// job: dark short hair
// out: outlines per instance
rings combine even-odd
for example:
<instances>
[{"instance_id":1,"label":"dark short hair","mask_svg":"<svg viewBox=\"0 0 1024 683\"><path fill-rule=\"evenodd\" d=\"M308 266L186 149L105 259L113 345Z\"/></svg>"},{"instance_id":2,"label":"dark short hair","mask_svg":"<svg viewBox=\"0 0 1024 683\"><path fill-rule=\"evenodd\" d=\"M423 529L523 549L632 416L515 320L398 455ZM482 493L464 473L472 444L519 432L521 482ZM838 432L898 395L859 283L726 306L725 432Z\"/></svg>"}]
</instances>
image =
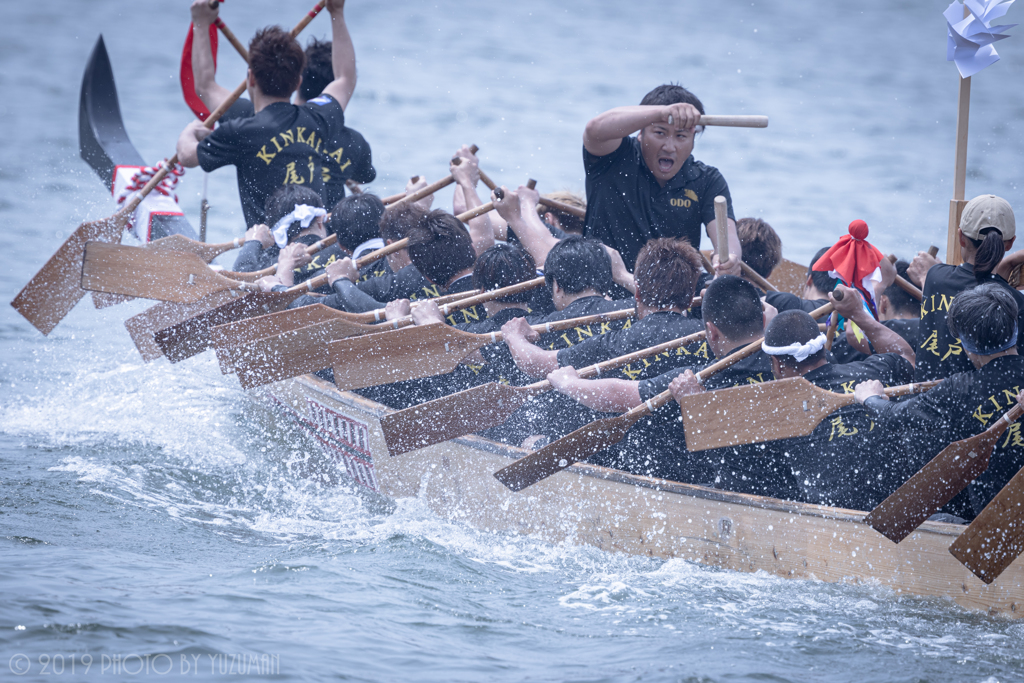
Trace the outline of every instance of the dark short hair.
<instances>
[{"instance_id":1,"label":"dark short hair","mask_svg":"<svg viewBox=\"0 0 1024 683\"><path fill-rule=\"evenodd\" d=\"M737 233L742 250L742 260L752 269L760 275L767 279L775 267L782 261L782 243L778 235L768 223L759 218L746 217L736 221Z\"/></svg>"},{"instance_id":2,"label":"dark short hair","mask_svg":"<svg viewBox=\"0 0 1024 683\"><path fill-rule=\"evenodd\" d=\"M410 241L408 249L410 258L420 273L432 283L447 286L459 272L472 268L476 259L471 237L467 229L455 216L442 210L433 210L423 216L419 222L410 228L408 235Z\"/></svg>"},{"instance_id":3,"label":"dark short hair","mask_svg":"<svg viewBox=\"0 0 1024 683\"><path fill-rule=\"evenodd\" d=\"M414 204L404 204L386 208L379 222L379 236L387 242L395 242L408 236L410 229L421 222L426 212Z\"/></svg>"},{"instance_id":4,"label":"dark short hair","mask_svg":"<svg viewBox=\"0 0 1024 683\"><path fill-rule=\"evenodd\" d=\"M546 213L550 213L557 219L563 232L582 235L585 230L585 220L576 215L538 203L537 208L538 215L543 219ZM544 194L544 198L551 199L586 211L586 201L577 194L565 190Z\"/></svg>"},{"instance_id":5,"label":"dark short hair","mask_svg":"<svg viewBox=\"0 0 1024 683\"><path fill-rule=\"evenodd\" d=\"M650 308L663 309L676 307L685 310L690 307L702 266L699 254L686 239L666 238L660 238L649 240L640 251L635 262L634 277L636 285L636 299Z\"/></svg>"},{"instance_id":6,"label":"dark short hair","mask_svg":"<svg viewBox=\"0 0 1024 683\"><path fill-rule=\"evenodd\" d=\"M272 97L288 97L297 87L305 65L305 55L297 40L279 26L270 26L257 31L249 45L249 65L255 79L264 95Z\"/></svg>"},{"instance_id":7,"label":"dark short hair","mask_svg":"<svg viewBox=\"0 0 1024 683\"><path fill-rule=\"evenodd\" d=\"M679 103L687 103L692 105L703 115L705 111L702 103L694 94L685 88L677 84L663 84L655 88L646 94L641 101L639 105L650 105L661 106Z\"/></svg>"},{"instance_id":8,"label":"dark short hair","mask_svg":"<svg viewBox=\"0 0 1024 683\"><path fill-rule=\"evenodd\" d=\"M986 283L964 291L955 297L949 307L946 321L950 333L964 342L965 347L970 346L985 355L987 350L993 352L1009 343L1017 332L1018 314L1018 305L1009 289L999 283Z\"/></svg>"},{"instance_id":9,"label":"dark short hair","mask_svg":"<svg viewBox=\"0 0 1024 683\"><path fill-rule=\"evenodd\" d=\"M268 226L272 231L279 220L290 213L299 205L306 205L318 208L323 208L322 200L317 193L301 185L288 184L281 187L268 197L265 204L265 212L267 216ZM300 222L294 221L290 225L287 231L287 238L290 243L303 229Z\"/></svg>"},{"instance_id":10,"label":"dark short hair","mask_svg":"<svg viewBox=\"0 0 1024 683\"><path fill-rule=\"evenodd\" d=\"M554 281L566 293L575 294L591 288L602 294L611 291L613 283L610 257L600 242L574 235L561 240L552 247L545 260L544 271L546 284L551 287Z\"/></svg>"},{"instance_id":11,"label":"dark short hair","mask_svg":"<svg viewBox=\"0 0 1024 683\"><path fill-rule=\"evenodd\" d=\"M815 287L821 292L826 294L832 291L838 282L838 279L829 276L828 271L817 271L813 270L814 264L832 247L822 247L815 255L811 261L808 271L808 276L810 276Z\"/></svg>"},{"instance_id":12,"label":"dark short hair","mask_svg":"<svg viewBox=\"0 0 1024 683\"><path fill-rule=\"evenodd\" d=\"M917 314L920 310L920 303L907 292L894 282L884 290L882 294L887 297L895 312L900 314L913 313ZM894 265L899 276L907 280L908 262L898 259Z\"/></svg>"},{"instance_id":13,"label":"dark short hair","mask_svg":"<svg viewBox=\"0 0 1024 683\"><path fill-rule=\"evenodd\" d=\"M701 307L702 316L705 321L713 324L732 340L761 334L763 330L763 308L758 291L751 283L739 277L731 275L721 275L710 282L705 290Z\"/></svg>"},{"instance_id":14,"label":"dark short hair","mask_svg":"<svg viewBox=\"0 0 1024 683\"><path fill-rule=\"evenodd\" d=\"M320 95L325 87L334 80L332 57L332 43L328 41L321 41L313 36L307 45L305 52L306 63L302 75L302 80L299 91L302 98L307 101Z\"/></svg>"},{"instance_id":15,"label":"dark short hair","mask_svg":"<svg viewBox=\"0 0 1024 683\"><path fill-rule=\"evenodd\" d=\"M503 288L533 279L537 276L536 266L532 257L523 249L515 245L503 244L495 244L479 256L474 267L472 279L474 288L485 291ZM531 289L515 294L496 299L496 301L506 303L528 303L535 294Z\"/></svg>"},{"instance_id":16,"label":"dark short hair","mask_svg":"<svg viewBox=\"0 0 1024 683\"><path fill-rule=\"evenodd\" d=\"M818 337L821 333L818 325L808 313L802 310L795 309L778 313L769 324L764 334L764 344L768 346L788 346L792 344L804 344ZM824 348L801 362L797 362L793 356L783 355L775 357L784 365L797 368L816 363L826 358L826 352Z\"/></svg>"},{"instance_id":17,"label":"dark short hair","mask_svg":"<svg viewBox=\"0 0 1024 683\"><path fill-rule=\"evenodd\" d=\"M385 210L382 201L376 195L365 193L347 196L335 204L325 226L329 233L337 235L338 244L353 252L361 243L380 237L380 223Z\"/></svg>"}]
</instances>

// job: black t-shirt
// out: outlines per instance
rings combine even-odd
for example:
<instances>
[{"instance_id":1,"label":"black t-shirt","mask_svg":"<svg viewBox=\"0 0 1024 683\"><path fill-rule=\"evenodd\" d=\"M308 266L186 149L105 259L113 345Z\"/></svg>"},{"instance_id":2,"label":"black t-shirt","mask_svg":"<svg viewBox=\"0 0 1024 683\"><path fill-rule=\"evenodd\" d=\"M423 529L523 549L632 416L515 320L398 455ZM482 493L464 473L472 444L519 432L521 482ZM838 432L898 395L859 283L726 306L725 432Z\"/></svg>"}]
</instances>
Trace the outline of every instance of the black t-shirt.
<instances>
[{"instance_id":1,"label":"black t-shirt","mask_svg":"<svg viewBox=\"0 0 1024 683\"><path fill-rule=\"evenodd\" d=\"M928 272L923 290L923 298L921 306L921 320L916 353L916 364L915 381L924 381L948 377L959 372L972 371L973 367L962 347L960 341L949 333L946 321L949 306L956 295L977 285L972 265L965 263L958 266L939 264L932 267ZM993 274L989 280L1003 285L1015 296L1019 310L1018 331L1024 324L1024 295L1014 289L1000 276Z\"/></svg>"},{"instance_id":2,"label":"black t-shirt","mask_svg":"<svg viewBox=\"0 0 1024 683\"><path fill-rule=\"evenodd\" d=\"M878 428L869 411L855 403L844 407L824 418L809 436L764 443L768 454L791 468L800 486L799 498L807 502L864 510L872 508L902 483L904 468L895 466L894 460L904 456L900 454L884 455L887 451L885 437ZM821 388L841 394L852 394L857 383L873 379L878 380L886 386L894 386L913 382L913 367L897 353L875 354L862 361L841 364L829 363L805 374L804 379Z\"/></svg>"},{"instance_id":3,"label":"black t-shirt","mask_svg":"<svg viewBox=\"0 0 1024 683\"><path fill-rule=\"evenodd\" d=\"M689 157L674 177L662 188L643 160L639 139L627 136L613 153L598 157L583 149L586 177L587 210L584 234L618 250L628 268L632 269L639 251L649 239L663 237L684 237L696 249L701 241L701 225L714 221L714 197L721 195L728 200L728 216L735 220L728 185L718 170Z\"/></svg>"},{"instance_id":4,"label":"black t-shirt","mask_svg":"<svg viewBox=\"0 0 1024 683\"><path fill-rule=\"evenodd\" d=\"M704 388L708 391L740 385L765 382L774 380L770 358L761 350L716 373L703 382ZM645 401L669 389L669 385L675 378L689 369L695 373L715 360L713 356L699 365L678 367L651 378L640 381L638 388L641 399ZM745 344L730 351L728 356L745 347Z\"/></svg>"},{"instance_id":5,"label":"black t-shirt","mask_svg":"<svg viewBox=\"0 0 1024 683\"><path fill-rule=\"evenodd\" d=\"M850 344L847 338L848 333L844 332L837 337L832 347L831 351L833 358L833 362L843 364L867 359L868 355L859 351ZM920 325L920 319L895 319L884 321L882 324L902 337L912 348L916 348L918 341L918 333ZM873 351L873 347L869 340L868 345Z\"/></svg>"},{"instance_id":6,"label":"black t-shirt","mask_svg":"<svg viewBox=\"0 0 1024 683\"><path fill-rule=\"evenodd\" d=\"M912 459L900 474L903 478L897 486L952 442L975 436L990 426L1016 403L1016 395L1024 386L1024 357L1016 355L996 357L980 369L954 374L926 393L890 403L878 417L878 429L892 444L892 450L906 452ZM987 470L968 486L969 509L955 511L962 516L977 515L1002 488L1024 465L1024 436L1021 432L1022 423L1018 421L1012 424L998 440Z\"/></svg>"},{"instance_id":7,"label":"black t-shirt","mask_svg":"<svg viewBox=\"0 0 1024 683\"><path fill-rule=\"evenodd\" d=\"M676 312L662 311L648 314L642 319L605 334L588 338L572 346L558 351L557 358L560 367L572 366L578 369L693 334L704 329L702 322ZM690 365L701 360L708 360L711 355L705 341L700 340L687 347L666 352L628 364L605 375L634 381L655 376L674 367Z\"/></svg>"},{"instance_id":8,"label":"black t-shirt","mask_svg":"<svg viewBox=\"0 0 1024 683\"><path fill-rule=\"evenodd\" d=\"M267 221L264 206L267 198L280 186L290 184L304 185L325 197L325 185L334 174L343 175L346 170L356 167L348 150L337 143L345 137L344 113L340 104L329 95L322 95L300 106L282 102L273 103L251 117L236 118L222 123L198 145L199 165L208 172L226 165L235 165L243 211L248 228Z\"/></svg>"}]
</instances>

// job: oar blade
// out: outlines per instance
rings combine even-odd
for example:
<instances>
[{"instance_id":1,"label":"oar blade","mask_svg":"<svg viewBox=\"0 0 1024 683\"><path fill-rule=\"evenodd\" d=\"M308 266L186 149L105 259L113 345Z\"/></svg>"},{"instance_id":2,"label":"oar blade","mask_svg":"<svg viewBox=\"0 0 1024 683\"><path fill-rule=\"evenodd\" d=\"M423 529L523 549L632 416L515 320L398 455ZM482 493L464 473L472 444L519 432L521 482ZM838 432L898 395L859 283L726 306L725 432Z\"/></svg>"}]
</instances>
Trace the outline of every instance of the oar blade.
<instances>
[{"instance_id":1,"label":"oar blade","mask_svg":"<svg viewBox=\"0 0 1024 683\"><path fill-rule=\"evenodd\" d=\"M852 400L821 389L801 377L706 392L682 398L680 402L687 449L692 452L715 448L783 439L810 435L823 418Z\"/></svg>"},{"instance_id":2,"label":"oar blade","mask_svg":"<svg viewBox=\"0 0 1024 683\"><path fill-rule=\"evenodd\" d=\"M510 490L518 492L566 468L571 465L621 441L638 418L626 413L619 416L598 420L563 437L499 470L493 475Z\"/></svg>"},{"instance_id":3,"label":"oar blade","mask_svg":"<svg viewBox=\"0 0 1024 683\"><path fill-rule=\"evenodd\" d=\"M381 417L381 426L390 454L393 456L477 432L502 424L532 396L533 392L523 387L517 387L496 383L487 383Z\"/></svg>"},{"instance_id":4,"label":"oar blade","mask_svg":"<svg viewBox=\"0 0 1024 683\"><path fill-rule=\"evenodd\" d=\"M993 499L949 548L950 553L985 583L992 583L1024 550L1024 469L1021 469Z\"/></svg>"},{"instance_id":5,"label":"oar blade","mask_svg":"<svg viewBox=\"0 0 1024 683\"><path fill-rule=\"evenodd\" d=\"M340 312L322 304L311 305L254 317L212 328L210 333L211 343L216 349L227 349L253 343L261 339L304 327L331 321L342 317Z\"/></svg>"},{"instance_id":6,"label":"oar blade","mask_svg":"<svg viewBox=\"0 0 1024 683\"><path fill-rule=\"evenodd\" d=\"M222 365L233 367L243 388L252 388L304 374L311 373L330 367L331 361L327 348L328 342L377 331L374 327L336 318L326 322L293 330L240 347L217 351Z\"/></svg>"},{"instance_id":7,"label":"oar blade","mask_svg":"<svg viewBox=\"0 0 1024 683\"><path fill-rule=\"evenodd\" d=\"M144 361L149 362L157 359L165 355L154 338L157 332L188 320L210 308L227 303L244 295L234 291L221 291L194 304L182 304L167 302L162 302L152 306L142 313L125 320L125 326Z\"/></svg>"},{"instance_id":8,"label":"oar blade","mask_svg":"<svg viewBox=\"0 0 1024 683\"><path fill-rule=\"evenodd\" d=\"M153 249L165 249L194 255L208 263L221 254L237 247L233 242L214 244L197 241L180 234L174 234L151 242L146 247Z\"/></svg>"},{"instance_id":9,"label":"oar blade","mask_svg":"<svg viewBox=\"0 0 1024 683\"><path fill-rule=\"evenodd\" d=\"M218 275L201 259L193 255L169 250L159 250L159 254L148 249L93 241L86 244L81 273L81 289L180 303L194 303L211 294L234 287L235 283Z\"/></svg>"},{"instance_id":10,"label":"oar blade","mask_svg":"<svg viewBox=\"0 0 1024 683\"><path fill-rule=\"evenodd\" d=\"M986 470L997 437L986 431L976 436L952 443L937 455L898 489L872 510L863 520L874 529L896 543L900 542Z\"/></svg>"},{"instance_id":11,"label":"oar blade","mask_svg":"<svg viewBox=\"0 0 1024 683\"><path fill-rule=\"evenodd\" d=\"M12 301L12 306L44 335L48 335L82 298L86 292L80 286L83 255L87 242L100 241L112 242L118 240L124 227L124 219L119 213L107 219L82 223Z\"/></svg>"},{"instance_id":12,"label":"oar blade","mask_svg":"<svg viewBox=\"0 0 1024 683\"><path fill-rule=\"evenodd\" d=\"M185 320L157 332L154 338L161 351L172 363L184 360L200 353L210 347L210 331L213 327L283 309L296 297L295 293L279 292L257 292L228 300L220 305L208 305L200 312Z\"/></svg>"},{"instance_id":13,"label":"oar blade","mask_svg":"<svg viewBox=\"0 0 1024 683\"><path fill-rule=\"evenodd\" d=\"M407 327L401 329L331 342L328 346L336 385L341 391L428 377L450 372L468 355L483 344L478 335L469 334L443 324L435 324Z\"/></svg>"}]
</instances>

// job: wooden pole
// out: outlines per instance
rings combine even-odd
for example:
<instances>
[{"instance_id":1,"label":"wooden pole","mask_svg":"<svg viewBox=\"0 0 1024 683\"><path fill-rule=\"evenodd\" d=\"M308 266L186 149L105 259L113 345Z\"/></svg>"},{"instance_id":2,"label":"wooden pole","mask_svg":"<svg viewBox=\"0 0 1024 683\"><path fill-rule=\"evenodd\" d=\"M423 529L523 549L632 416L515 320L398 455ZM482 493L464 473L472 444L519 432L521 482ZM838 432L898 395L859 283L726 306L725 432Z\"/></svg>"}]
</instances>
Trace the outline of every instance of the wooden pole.
<instances>
[{"instance_id":1,"label":"wooden pole","mask_svg":"<svg viewBox=\"0 0 1024 683\"><path fill-rule=\"evenodd\" d=\"M950 203L949 214L946 262L951 265L959 265L962 261L958 232L961 215L966 204L965 190L971 78L960 77L959 82L955 160L954 189L953 198ZM970 10L964 5L964 17L968 18Z\"/></svg>"}]
</instances>

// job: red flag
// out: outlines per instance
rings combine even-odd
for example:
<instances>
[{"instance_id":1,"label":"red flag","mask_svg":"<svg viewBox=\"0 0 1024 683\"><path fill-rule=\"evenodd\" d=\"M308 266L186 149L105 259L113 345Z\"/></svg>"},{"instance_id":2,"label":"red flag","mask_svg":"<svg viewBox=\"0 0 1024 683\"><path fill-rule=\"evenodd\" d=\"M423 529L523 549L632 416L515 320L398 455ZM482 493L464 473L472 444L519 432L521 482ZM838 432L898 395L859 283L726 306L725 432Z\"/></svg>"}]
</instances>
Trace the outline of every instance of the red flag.
<instances>
[{"instance_id":1,"label":"red flag","mask_svg":"<svg viewBox=\"0 0 1024 683\"><path fill-rule=\"evenodd\" d=\"M184 97L186 103L199 119L204 121L211 113L196 93L193 76L191 55L193 43L193 27L191 23L184 45L181 59L180 80ZM218 32L216 24L211 24L209 28L210 43L212 49L214 66L216 70L218 43Z\"/></svg>"},{"instance_id":2,"label":"red flag","mask_svg":"<svg viewBox=\"0 0 1024 683\"><path fill-rule=\"evenodd\" d=\"M879 265L884 256L879 250L866 241L869 226L862 220L855 220L848 226L849 234L842 236L813 266L813 270L834 272L845 285L856 289L861 292L872 313L876 315L873 289L870 283L870 278L879 269Z\"/></svg>"}]
</instances>

